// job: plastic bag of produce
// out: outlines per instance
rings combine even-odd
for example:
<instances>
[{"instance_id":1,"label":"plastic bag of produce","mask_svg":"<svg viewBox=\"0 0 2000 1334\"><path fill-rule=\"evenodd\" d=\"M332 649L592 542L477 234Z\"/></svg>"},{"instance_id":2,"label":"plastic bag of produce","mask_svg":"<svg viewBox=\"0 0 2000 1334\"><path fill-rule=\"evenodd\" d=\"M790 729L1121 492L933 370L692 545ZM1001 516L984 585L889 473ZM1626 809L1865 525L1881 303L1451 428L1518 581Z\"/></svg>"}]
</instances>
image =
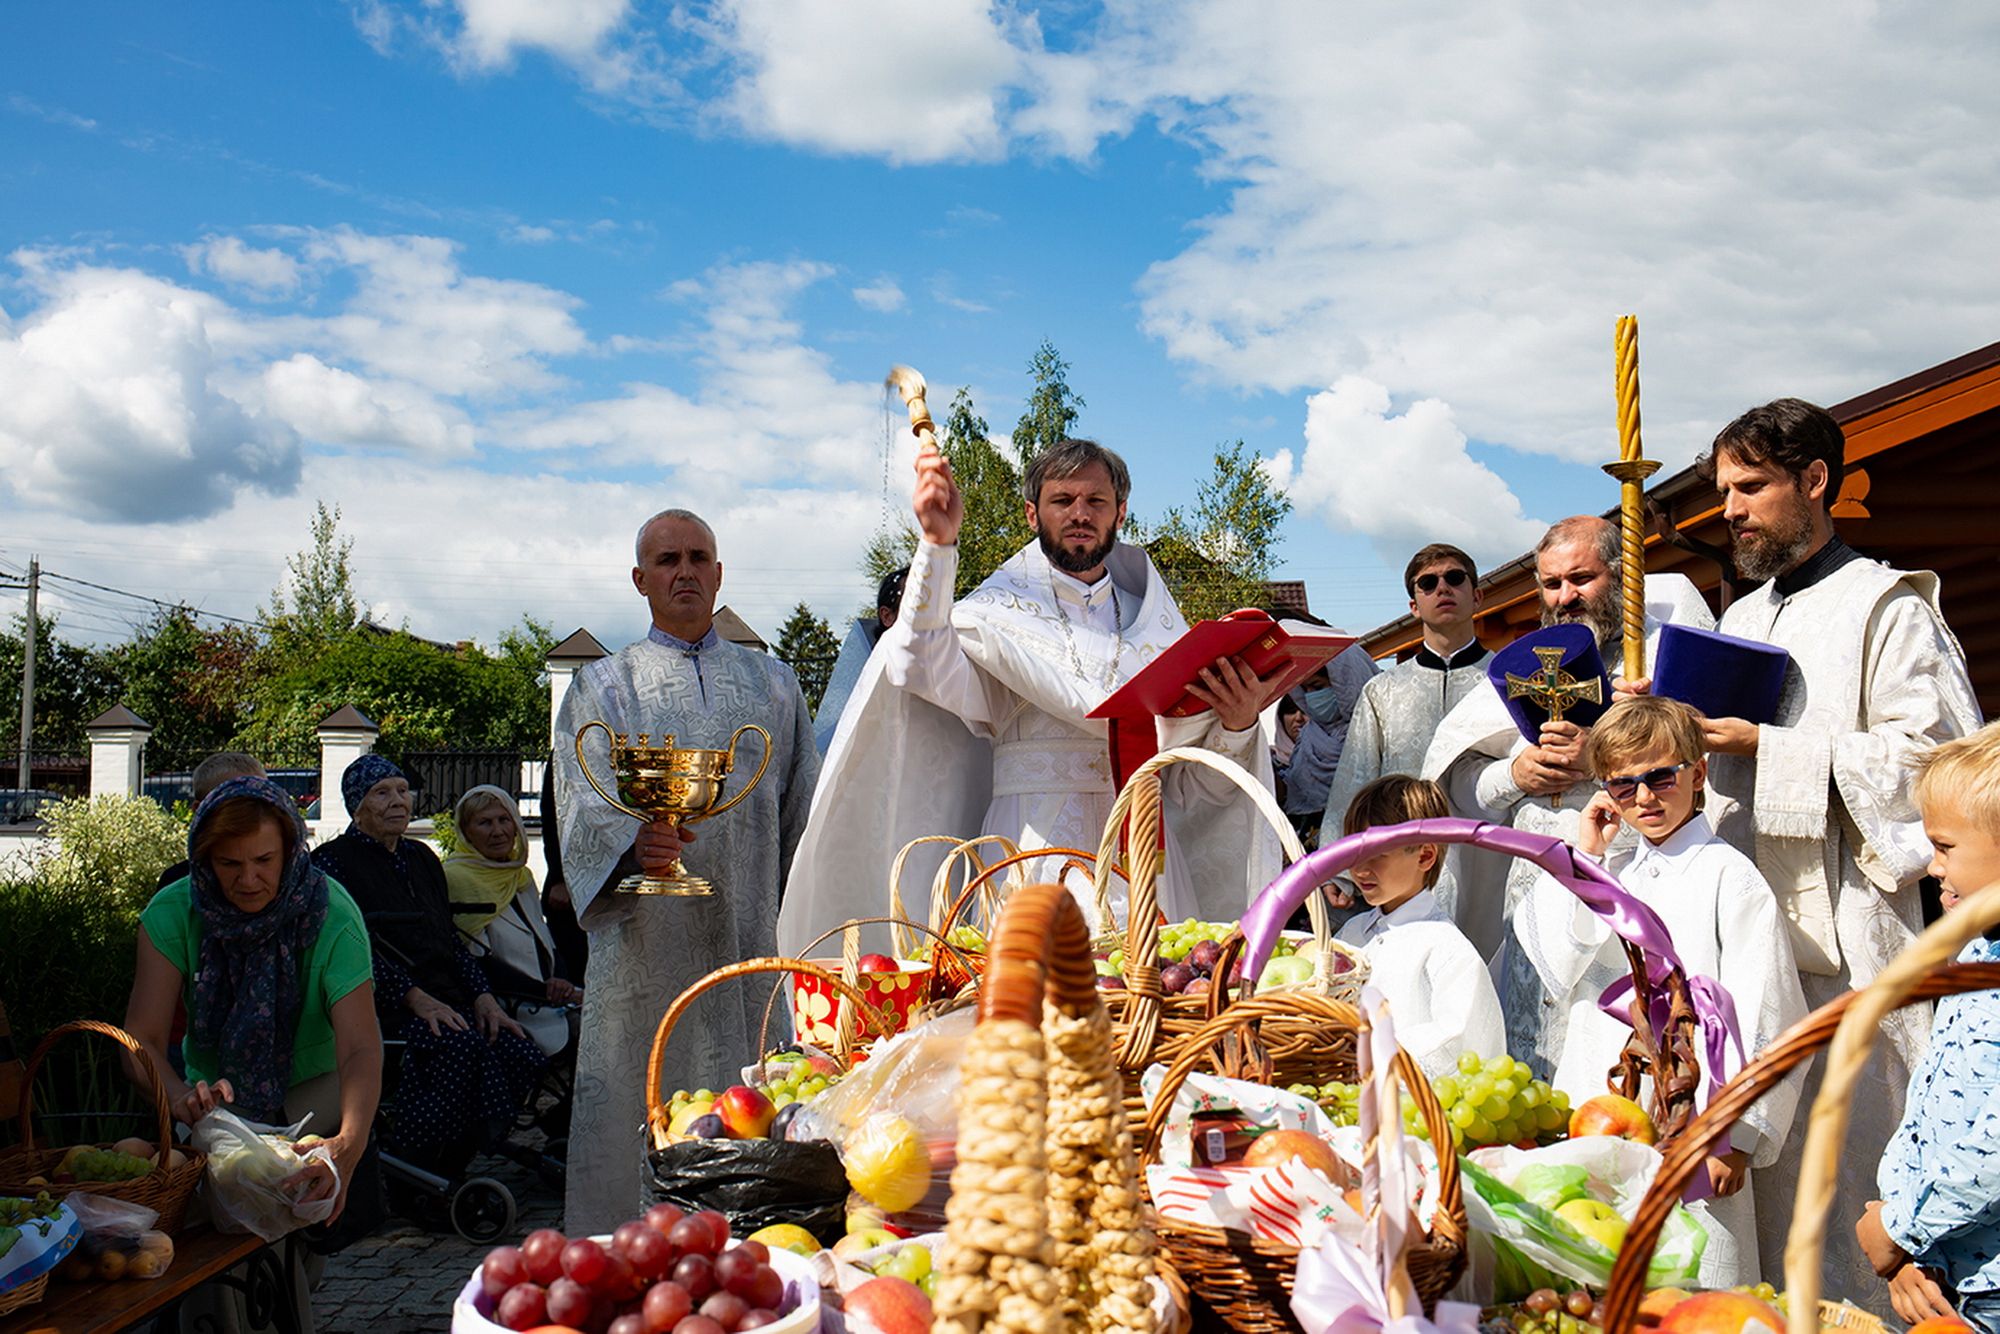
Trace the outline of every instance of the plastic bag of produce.
<instances>
[{"instance_id":1,"label":"plastic bag of produce","mask_svg":"<svg viewBox=\"0 0 2000 1334\"><path fill-rule=\"evenodd\" d=\"M220 1106L194 1125L191 1133L194 1144L208 1155L205 1186L214 1225L222 1232L250 1232L268 1242L276 1240L301 1227L323 1221L332 1214L338 1195L338 1170L329 1151L322 1143L301 1148L296 1142L308 1121L288 1127L271 1127L248 1121ZM318 1200L302 1201L304 1183L285 1184L313 1162L323 1162L335 1175L335 1189Z\"/></svg>"},{"instance_id":2,"label":"plastic bag of produce","mask_svg":"<svg viewBox=\"0 0 2000 1334\"><path fill-rule=\"evenodd\" d=\"M688 1211L712 1208L728 1218L734 1235L746 1235L777 1223L796 1223L828 1245L845 1234L849 1186L839 1156L831 1144L822 1141L799 1143L759 1139L731 1140L684 1140L648 1152L644 1187L647 1204L670 1203Z\"/></svg>"},{"instance_id":3,"label":"plastic bag of produce","mask_svg":"<svg viewBox=\"0 0 2000 1334\"><path fill-rule=\"evenodd\" d=\"M1607 1283L1627 1226L1658 1170L1662 1159L1653 1147L1611 1136L1590 1136L1529 1150L1498 1147L1479 1150L1463 1159L1466 1209L1475 1238L1469 1254L1475 1289L1499 1303L1520 1300L1537 1288L1580 1283L1601 1290ZM1677 1207L1665 1226L1648 1272L1648 1286L1694 1286L1709 1239L1708 1227L1686 1208Z\"/></svg>"}]
</instances>

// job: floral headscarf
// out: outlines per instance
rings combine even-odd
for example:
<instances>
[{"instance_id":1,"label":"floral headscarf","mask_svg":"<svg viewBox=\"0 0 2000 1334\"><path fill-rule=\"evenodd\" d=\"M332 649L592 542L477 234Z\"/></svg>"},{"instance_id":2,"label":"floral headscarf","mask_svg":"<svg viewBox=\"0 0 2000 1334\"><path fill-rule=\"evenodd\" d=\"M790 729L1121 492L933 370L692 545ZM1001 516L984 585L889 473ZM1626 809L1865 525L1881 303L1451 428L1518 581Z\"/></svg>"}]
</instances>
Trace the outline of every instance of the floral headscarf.
<instances>
[{"instance_id":1,"label":"floral headscarf","mask_svg":"<svg viewBox=\"0 0 2000 1334\"><path fill-rule=\"evenodd\" d=\"M219 1073L232 1084L238 1110L251 1120L280 1124L291 1075L293 1037L303 1001L300 984L304 963L327 918L328 878L309 860L307 831L292 797L266 778L248 776L229 779L208 795L194 814L189 835L193 907L202 927L189 1029L197 1042L218 1052ZM261 911L246 914L229 901L208 861L193 852L205 823L226 803L241 799L266 803L291 829L295 839L275 899Z\"/></svg>"}]
</instances>

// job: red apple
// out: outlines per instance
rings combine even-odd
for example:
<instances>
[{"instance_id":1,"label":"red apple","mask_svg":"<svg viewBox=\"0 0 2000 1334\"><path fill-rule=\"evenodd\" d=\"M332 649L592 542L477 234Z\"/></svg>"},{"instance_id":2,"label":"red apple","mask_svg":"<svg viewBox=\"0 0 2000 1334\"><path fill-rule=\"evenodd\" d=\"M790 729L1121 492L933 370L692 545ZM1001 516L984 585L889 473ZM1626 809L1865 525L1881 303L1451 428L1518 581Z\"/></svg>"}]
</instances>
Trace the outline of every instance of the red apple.
<instances>
[{"instance_id":1,"label":"red apple","mask_svg":"<svg viewBox=\"0 0 2000 1334\"><path fill-rule=\"evenodd\" d=\"M900 971L900 965L896 959L877 953L863 954L858 960L858 970L863 973L896 972Z\"/></svg>"},{"instance_id":2,"label":"red apple","mask_svg":"<svg viewBox=\"0 0 2000 1334\"><path fill-rule=\"evenodd\" d=\"M1753 1319L1762 1323L1777 1334L1781 1334L1787 1327L1785 1319L1773 1307L1747 1294L1730 1291L1709 1291L1695 1294L1671 1308L1662 1319L1659 1327L1663 1334L1739 1334L1746 1322Z\"/></svg>"},{"instance_id":3,"label":"red apple","mask_svg":"<svg viewBox=\"0 0 2000 1334\"><path fill-rule=\"evenodd\" d=\"M716 1101L714 1109L732 1139L764 1138L776 1114L776 1109L770 1099L760 1091L740 1085L733 1085L724 1091Z\"/></svg>"},{"instance_id":4,"label":"red apple","mask_svg":"<svg viewBox=\"0 0 2000 1334\"><path fill-rule=\"evenodd\" d=\"M1657 1133L1651 1118L1643 1108L1631 1100L1618 1095L1604 1094L1590 1099L1573 1110L1568 1130L1571 1138L1600 1135L1611 1135L1648 1145L1656 1143Z\"/></svg>"},{"instance_id":5,"label":"red apple","mask_svg":"<svg viewBox=\"0 0 2000 1334\"><path fill-rule=\"evenodd\" d=\"M870 1279L847 1293L844 1300L845 1312L851 1327L863 1334L928 1334L932 1320L932 1303L917 1285L902 1278L883 1276Z\"/></svg>"}]
</instances>

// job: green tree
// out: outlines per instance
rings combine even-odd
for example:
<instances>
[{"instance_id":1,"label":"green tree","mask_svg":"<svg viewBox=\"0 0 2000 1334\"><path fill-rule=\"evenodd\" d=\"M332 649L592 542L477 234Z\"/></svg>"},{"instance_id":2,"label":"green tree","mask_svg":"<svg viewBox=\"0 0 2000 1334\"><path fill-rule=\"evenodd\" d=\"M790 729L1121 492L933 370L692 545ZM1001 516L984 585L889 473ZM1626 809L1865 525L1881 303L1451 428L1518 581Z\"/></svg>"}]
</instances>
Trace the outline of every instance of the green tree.
<instances>
[{"instance_id":1,"label":"green tree","mask_svg":"<svg viewBox=\"0 0 2000 1334\"><path fill-rule=\"evenodd\" d=\"M1291 512L1291 500L1273 486L1259 459L1240 440L1215 448L1210 476L1199 486L1192 512L1170 506L1157 526L1131 522L1130 540L1144 544L1189 621L1215 617L1241 606L1261 604L1282 536L1282 524Z\"/></svg>"},{"instance_id":2,"label":"green tree","mask_svg":"<svg viewBox=\"0 0 2000 1334\"><path fill-rule=\"evenodd\" d=\"M816 711L827 686L840 649L840 642L825 619L814 614L805 602L800 601L781 628L774 655L793 668L810 710Z\"/></svg>"},{"instance_id":3,"label":"green tree","mask_svg":"<svg viewBox=\"0 0 2000 1334\"><path fill-rule=\"evenodd\" d=\"M353 539L338 535L340 508L318 501L311 525L311 546L287 558L285 579L271 593L269 605L259 615L268 632L273 650L282 660L300 651L312 651L345 635L362 621L366 612L354 589L351 565Z\"/></svg>"},{"instance_id":4,"label":"green tree","mask_svg":"<svg viewBox=\"0 0 2000 1334\"><path fill-rule=\"evenodd\" d=\"M1074 426L1087 403L1071 389L1067 379L1069 366L1051 341L1044 340L1031 358L1028 369L1033 385L1024 410L1014 429L1011 444L1023 470L1038 453L1072 434Z\"/></svg>"},{"instance_id":5,"label":"green tree","mask_svg":"<svg viewBox=\"0 0 2000 1334\"><path fill-rule=\"evenodd\" d=\"M254 684L250 668L261 645L257 635L243 627L208 628L200 624L192 610L184 606L161 610L130 642L110 651L109 662L119 679L121 701L154 725L147 749L147 765L154 770L187 770L207 755L226 748L250 717Z\"/></svg>"},{"instance_id":6,"label":"green tree","mask_svg":"<svg viewBox=\"0 0 2000 1334\"><path fill-rule=\"evenodd\" d=\"M107 653L60 638L57 617L38 614L34 720L31 747L35 753L83 754L87 749L86 723L119 701L119 679ZM15 616L9 629L0 629L0 776L11 785L19 745L21 685L24 664L26 616Z\"/></svg>"}]
</instances>

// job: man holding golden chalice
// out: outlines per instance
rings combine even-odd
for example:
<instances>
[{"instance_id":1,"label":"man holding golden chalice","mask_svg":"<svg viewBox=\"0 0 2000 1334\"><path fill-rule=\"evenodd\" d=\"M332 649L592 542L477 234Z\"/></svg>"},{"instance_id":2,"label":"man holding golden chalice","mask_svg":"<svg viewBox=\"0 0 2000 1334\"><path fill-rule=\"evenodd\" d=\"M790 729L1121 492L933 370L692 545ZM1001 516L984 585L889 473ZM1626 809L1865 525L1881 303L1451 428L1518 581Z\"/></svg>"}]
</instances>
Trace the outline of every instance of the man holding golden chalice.
<instances>
[{"instance_id":1,"label":"man holding golden chalice","mask_svg":"<svg viewBox=\"0 0 2000 1334\"><path fill-rule=\"evenodd\" d=\"M630 1214L639 1197L645 1100L641 1079L659 1016L690 983L719 965L773 952L779 894L808 811L819 766L809 711L791 668L772 656L723 641L712 623L723 571L712 528L689 510L666 510L639 528L632 581L652 613L647 637L580 670L563 701L555 730L555 781L565 876L590 946L578 1064L565 1228L575 1236L603 1232ZM755 987L721 986L706 991L669 1041L662 1079L675 1087L723 1086L757 1040L762 995ZM717 816L692 830L686 826L710 810Z\"/></svg>"}]
</instances>

